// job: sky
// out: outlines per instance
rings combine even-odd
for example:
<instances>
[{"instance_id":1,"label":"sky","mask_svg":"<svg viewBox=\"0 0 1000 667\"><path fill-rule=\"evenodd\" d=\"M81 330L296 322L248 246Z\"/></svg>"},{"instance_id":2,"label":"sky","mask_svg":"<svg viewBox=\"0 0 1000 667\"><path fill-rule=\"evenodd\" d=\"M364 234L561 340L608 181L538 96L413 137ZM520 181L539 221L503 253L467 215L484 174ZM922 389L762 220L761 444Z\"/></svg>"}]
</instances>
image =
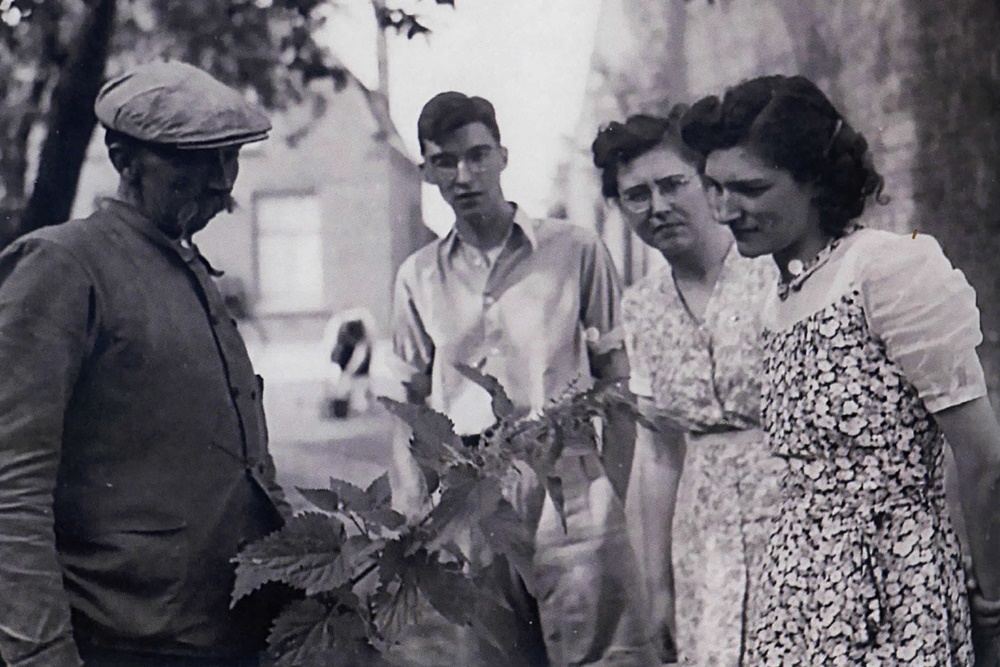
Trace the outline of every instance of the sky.
<instances>
[{"instance_id":1,"label":"sky","mask_svg":"<svg viewBox=\"0 0 1000 667\"><path fill-rule=\"evenodd\" d=\"M601 0L457 0L455 9L424 0L407 4L420 12L433 31L428 37L389 36L389 92L392 117L414 159L420 159L416 135L416 121L422 105L436 93L450 89L485 97L495 104L503 142L511 155L503 181L505 194L532 215L544 215L548 210L555 167L562 155L565 138L572 135L580 113ZM368 0L339 0L343 6L329 20L328 42L340 59L369 87L376 86L375 25ZM429 227L440 233L452 225L453 216L434 189L424 186L424 218Z\"/></svg>"}]
</instances>

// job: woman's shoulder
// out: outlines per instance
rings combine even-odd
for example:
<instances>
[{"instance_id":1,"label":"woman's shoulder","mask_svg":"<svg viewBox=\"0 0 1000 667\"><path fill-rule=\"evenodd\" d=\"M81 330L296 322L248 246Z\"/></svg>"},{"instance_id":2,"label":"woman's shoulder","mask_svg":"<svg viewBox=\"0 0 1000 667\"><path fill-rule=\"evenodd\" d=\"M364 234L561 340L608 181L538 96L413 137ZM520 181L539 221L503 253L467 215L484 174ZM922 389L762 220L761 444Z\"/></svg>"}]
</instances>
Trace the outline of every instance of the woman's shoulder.
<instances>
[{"instance_id":1,"label":"woman's shoulder","mask_svg":"<svg viewBox=\"0 0 1000 667\"><path fill-rule=\"evenodd\" d=\"M954 280L959 277L937 239L931 235L918 232L903 234L873 229L862 229L856 232L848 254L853 255L852 263L855 284L864 291L866 285L876 284L883 290L890 284L902 285L920 282L925 286L938 281Z\"/></svg>"}]
</instances>

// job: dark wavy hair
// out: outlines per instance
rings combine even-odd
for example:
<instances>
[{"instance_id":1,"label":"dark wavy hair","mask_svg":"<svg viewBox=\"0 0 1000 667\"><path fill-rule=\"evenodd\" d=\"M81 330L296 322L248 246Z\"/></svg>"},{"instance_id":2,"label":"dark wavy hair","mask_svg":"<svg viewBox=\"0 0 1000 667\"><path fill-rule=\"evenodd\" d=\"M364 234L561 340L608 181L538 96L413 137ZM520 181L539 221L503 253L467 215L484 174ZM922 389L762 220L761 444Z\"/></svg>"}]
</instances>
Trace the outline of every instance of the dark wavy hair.
<instances>
[{"instance_id":1,"label":"dark wavy hair","mask_svg":"<svg viewBox=\"0 0 1000 667\"><path fill-rule=\"evenodd\" d=\"M885 180L875 169L867 140L848 123L819 88L806 77L773 75L751 79L727 90L721 100L715 96L705 97L695 103L681 120L683 140L702 155L739 145L790 174L796 182L817 186L818 193L813 200L819 211L822 230L835 237L841 236L850 222L863 213L867 199L872 196L881 204L889 200L881 196Z\"/></svg>"},{"instance_id":2,"label":"dark wavy hair","mask_svg":"<svg viewBox=\"0 0 1000 667\"><path fill-rule=\"evenodd\" d=\"M686 161L701 171L704 161L703 156L685 144L681 136L681 120L688 108L683 104L673 106L666 118L641 114L629 116L624 123L613 121L601 127L591 147L594 165L601 170L602 194L609 199L618 197L618 175L620 167L658 146L665 145L674 150Z\"/></svg>"},{"instance_id":3,"label":"dark wavy hair","mask_svg":"<svg viewBox=\"0 0 1000 667\"><path fill-rule=\"evenodd\" d=\"M469 96L453 90L436 94L423 107L418 119L418 138L422 155L425 152L425 141L441 143L448 135L466 125L479 121L485 125L498 144L500 144L500 133L493 105L486 99L476 96Z\"/></svg>"}]
</instances>

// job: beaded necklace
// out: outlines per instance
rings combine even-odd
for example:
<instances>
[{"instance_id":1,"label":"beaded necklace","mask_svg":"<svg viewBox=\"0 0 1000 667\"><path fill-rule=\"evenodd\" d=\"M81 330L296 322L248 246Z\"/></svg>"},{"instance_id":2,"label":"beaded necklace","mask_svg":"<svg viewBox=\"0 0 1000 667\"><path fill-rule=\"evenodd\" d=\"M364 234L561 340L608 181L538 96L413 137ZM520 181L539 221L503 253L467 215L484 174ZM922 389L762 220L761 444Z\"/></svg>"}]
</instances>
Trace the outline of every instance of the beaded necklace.
<instances>
[{"instance_id":1,"label":"beaded necklace","mask_svg":"<svg viewBox=\"0 0 1000 667\"><path fill-rule=\"evenodd\" d=\"M787 281L779 277L778 290L778 298L783 301L787 299L791 292L798 292L809 276L826 263L834 251L844 239L863 226L854 222L846 228L843 235L831 239L819 252L816 256L807 262L803 262L797 258L790 261L787 266L788 272L793 276Z\"/></svg>"}]
</instances>

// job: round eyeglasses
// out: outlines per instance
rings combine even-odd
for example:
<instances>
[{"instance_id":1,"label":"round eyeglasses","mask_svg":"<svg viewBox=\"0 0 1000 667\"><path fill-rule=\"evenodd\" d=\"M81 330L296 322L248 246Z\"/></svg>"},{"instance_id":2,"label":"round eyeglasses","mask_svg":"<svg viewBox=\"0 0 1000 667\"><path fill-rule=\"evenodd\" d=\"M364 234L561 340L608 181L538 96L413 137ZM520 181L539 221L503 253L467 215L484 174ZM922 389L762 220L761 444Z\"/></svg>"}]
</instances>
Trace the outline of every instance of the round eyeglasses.
<instances>
[{"instance_id":1,"label":"round eyeglasses","mask_svg":"<svg viewBox=\"0 0 1000 667\"><path fill-rule=\"evenodd\" d=\"M485 145L471 147L463 156L452 153L442 152L427 157L427 162L436 174L442 177L453 177L457 174L460 164L464 163L467 170L472 173L481 173L486 170L489 158L493 153L494 147Z\"/></svg>"},{"instance_id":2,"label":"round eyeglasses","mask_svg":"<svg viewBox=\"0 0 1000 667\"><path fill-rule=\"evenodd\" d=\"M641 183L619 192L619 201L622 207L634 214L644 214L651 210L653 203L653 187L664 199L673 199L678 195L682 188L689 184L693 179L691 175L675 174L654 180L650 183Z\"/></svg>"}]
</instances>

